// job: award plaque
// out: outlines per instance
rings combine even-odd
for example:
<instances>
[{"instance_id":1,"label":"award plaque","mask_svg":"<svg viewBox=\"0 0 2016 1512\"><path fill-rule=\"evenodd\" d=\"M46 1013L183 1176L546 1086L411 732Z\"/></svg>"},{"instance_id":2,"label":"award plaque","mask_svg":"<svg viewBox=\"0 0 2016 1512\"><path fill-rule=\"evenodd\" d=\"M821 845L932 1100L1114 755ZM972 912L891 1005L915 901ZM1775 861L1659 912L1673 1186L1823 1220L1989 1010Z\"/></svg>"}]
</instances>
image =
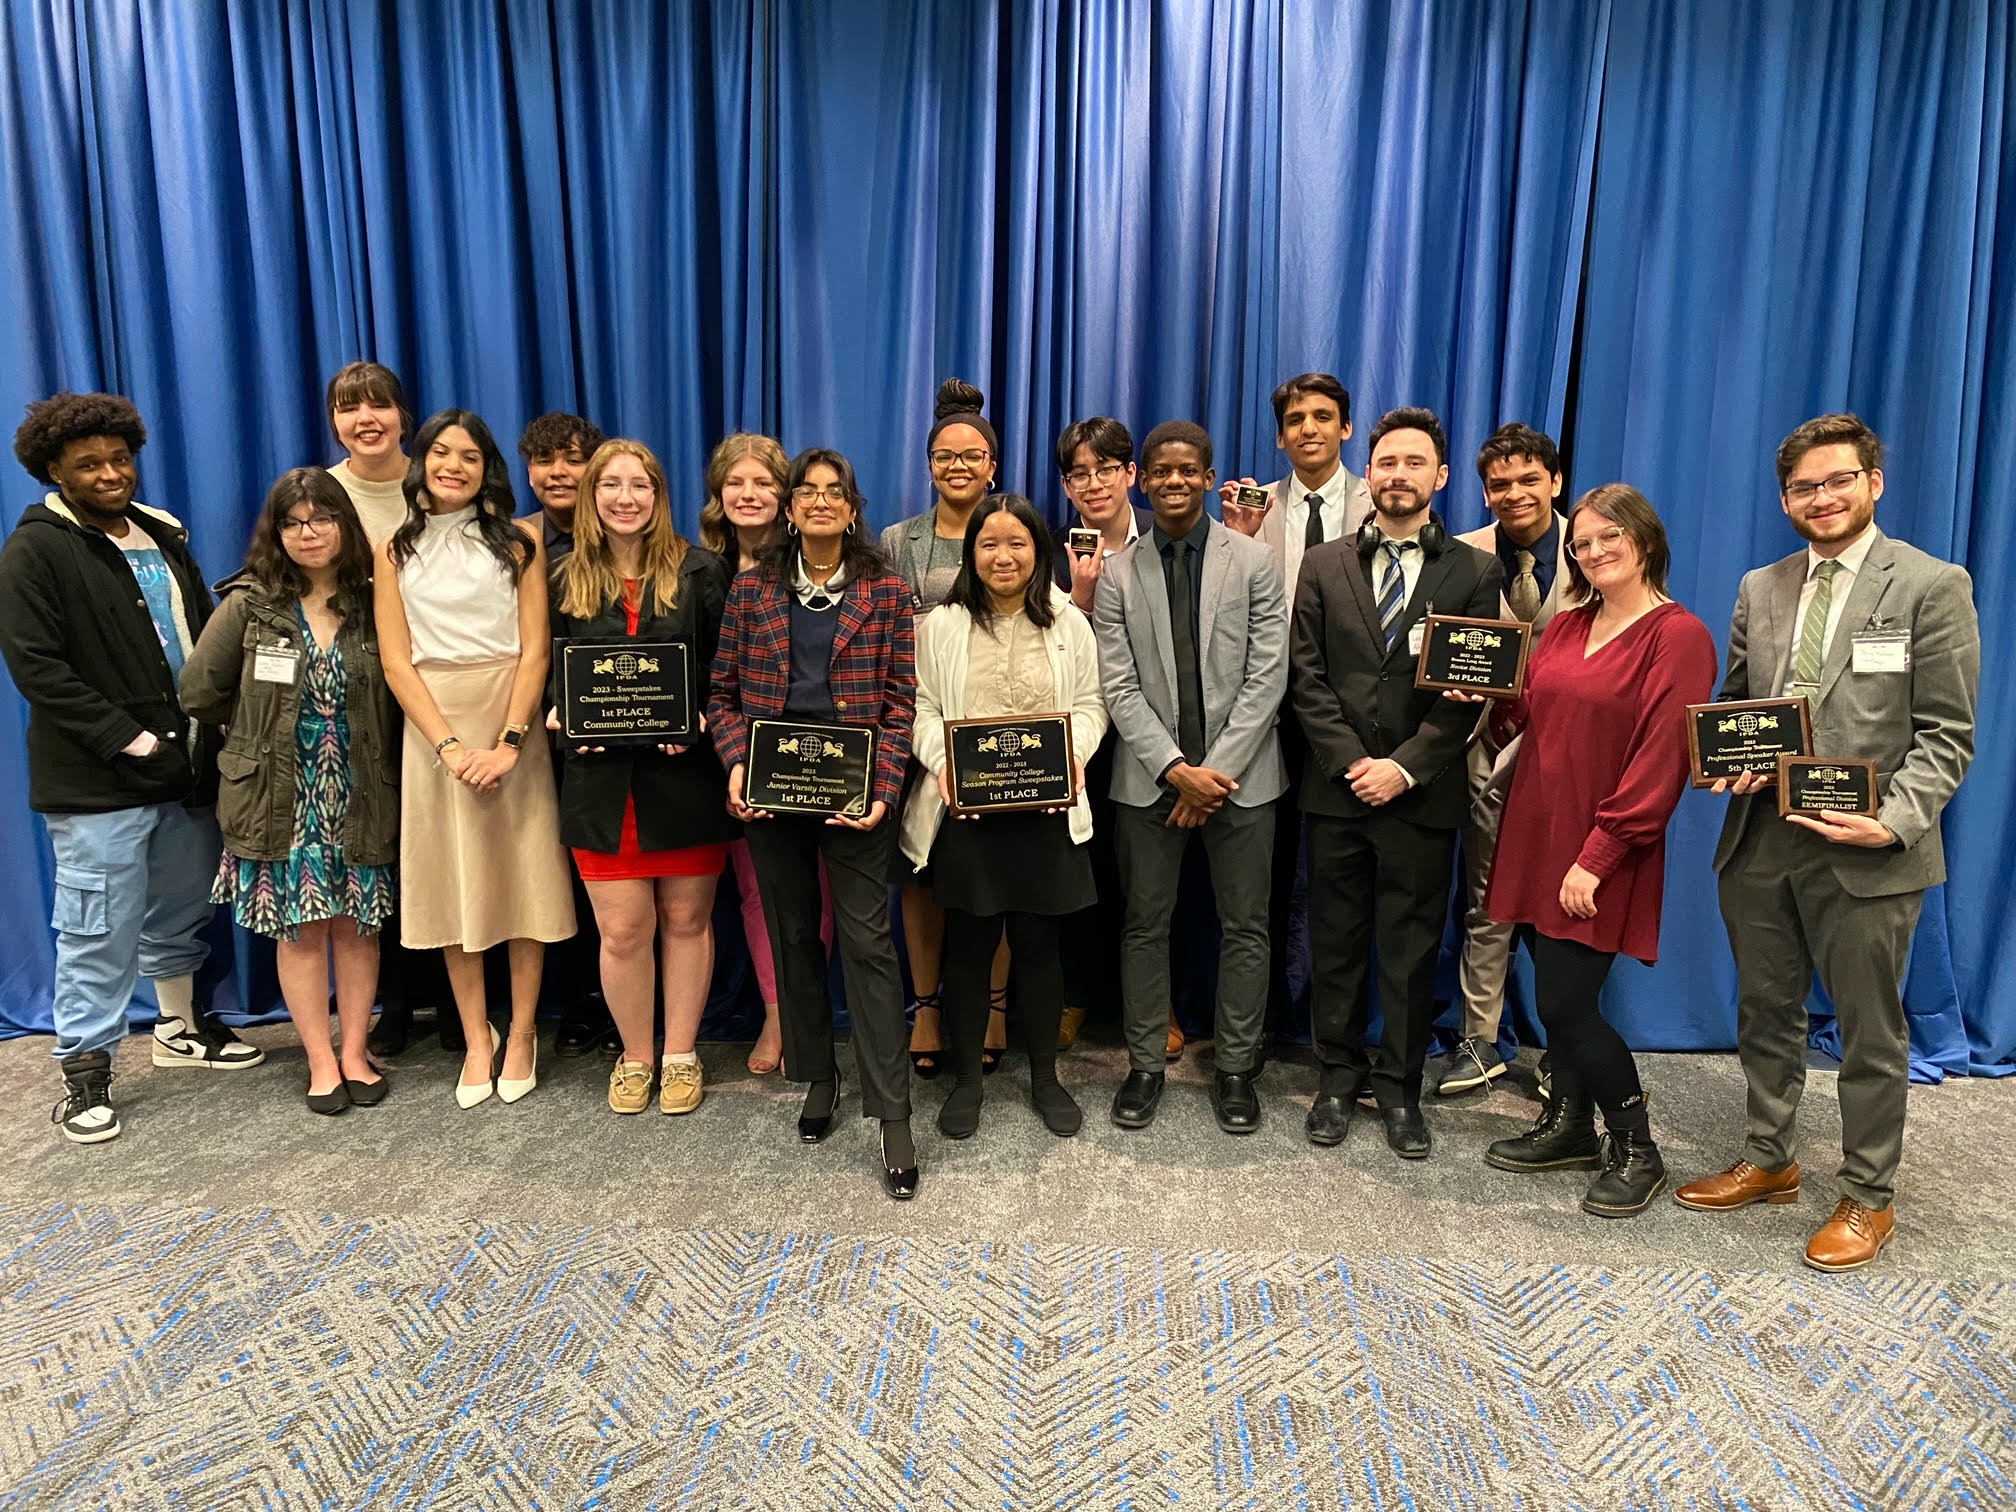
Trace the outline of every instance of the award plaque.
<instances>
[{"instance_id":1,"label":"award plaque","mask_svg":"<svg viewBox=\"0 0 2016 1512\"><path fill-rule=\"evenodd\" d=\"M1689 705L1685 710L1693 786L1702 787L1749 772L1775 775L1780 755L1807 756L1811 751L1810 714L1806 697Z\"/></svg>"},{"instance_id":2,"label":"award plaque","mask_svg":"<svg viewBox=\"0 0 2016 1512\"><path fill-rule=\"evenodd\" d=\"M1522 695L1532 640L1532 626L1517 620L1491 620L1432 615L1427 616L1414 681L1416 687L1443 691L1452 690L1514 700Z\"/></svg>"},{"instance_id":3,"label":"award plaque","mask_svg":"<svg viewBox=\"0 0 2016 1512\"><path fill-rule=\"evenodd\" d=\"M1072 527L1068 533L1068 550L1072 556L1089 558L1099 554L1102 546L1102 539L1099 530L1083 527Z\"/></svg>"},{"instance_id":4,"label":"award plaque","mask_svg":"<svg viewBox=\"0 0 2016 1512\"><path fill-rule=\"evenodd\" d=\"M1781 817L1793 814L1822 815L1857 814L1875 818L1878 811L1876 763L1866 759L1839 759L1785 754L1777 757L1778 806Z\"/></svg>"},{"instance_id":5,"label":"award plaque","mask_svg":"<svg viewBox=\"0 0 2016 1512\"><path fill-rule=\"evenodd\" d=\"M1253 510L1265 511L1271 506L1272 496L1266 488L1256 486L1246 485L1238 488L1235 501L1240 507Z\"/></svg>"},{"instance_id":6,"label":"award plaque","mask_svg":"<svg viewBox=\"0 0 2016 1512\"><path fill-rule=\"evenodd\" d=\"M966 815L1068 807L1075 801L1076 790L1069 716L1058 714L994 719L945 720L946 761L954 815Z\"/></svg>"},{"instance_id":7,"label":"award plaque","mask_svg":"<svg viewBox=\"0 0 2016 1512\"><path fill-rule=\"evenodd\" d=\"M695 733L690 647L684 641L621 641L561 640L557 645L559 712L563 738L570 744L604 745L614 743L678 744L691 740Z\"/></svg>"},{"instance_id":8,"label":"award plaque","mask_svg":"<svg viewBox=\"0 0 2016 1512\"><path fill-rule=\"evenodd\" d=\"M872 727L757 718L751 722L742 802L757 810L865 817L869 811L874 769L876 732Z\"/></svg>"}]
</instances>

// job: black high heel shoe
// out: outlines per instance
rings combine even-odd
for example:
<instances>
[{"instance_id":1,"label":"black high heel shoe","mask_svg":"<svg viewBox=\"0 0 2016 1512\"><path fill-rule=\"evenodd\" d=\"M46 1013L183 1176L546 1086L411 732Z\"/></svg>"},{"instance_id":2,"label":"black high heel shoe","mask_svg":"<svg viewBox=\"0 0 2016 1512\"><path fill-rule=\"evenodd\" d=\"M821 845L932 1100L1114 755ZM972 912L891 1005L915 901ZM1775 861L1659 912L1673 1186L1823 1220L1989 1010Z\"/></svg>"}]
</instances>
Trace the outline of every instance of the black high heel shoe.
<instances>
[{"instance_id":1,"label":"black high heel shoe","mask_svg":"<svg viewBox=\"0 0 2016 1512\"><path fill-rule=\"evenodd\" d=\"M1005 1042L1006 1036L1005 1016L1008 1002L1008 989L1004 988L990 990L990 1008L987 1029L991 1031L994 1014L1003 1015L1003 1033L1004 1045L1000 1047L983 1047L981 1058L982 1075L992 1075L998 1071L1006 1050Z\"/></svg>"},{"instance_id":2,"label":"black high heel shoe","mask_svg":"<svg viewBox=\"0 0 2016 1512\"><path fill-rule=\"evenodd\" d=\"M836 1071L832 1082L833 1100L827 1113L823 1116L801 1114L798 1120L798 1134L802 1143L815 1144L824 1140L831 1132L840 1089L840 1079ZM821 1084L813 1083L806 1095L808 1103L814 1090Z\"/></svg>"},{"instance_id":3,"label":"black high heel shoe","mask_svg":"<svg viewBox=\"0 0 2016 1512\"><path fill-rule=\"evenodd\" d=\"M914 1001L912 1019L914 1027L914 1013L928 1008L939 1015L939 1033L941 1048L909 1051L914 1074L923 1079L935 1079L943 1069L944 1047L944 1023L939 994L918 994Z\"/></svg>"},{"instance_id":4,"label":"black high heel shoe","mask_svg":"<svg viewBox=\"0 0 2016 1512\"><path fill-rule=\"evenodd\" d=\"M882 1182L886 1195L895 1200L904 1201L915 1198L920 1182L920 1171L913 1154L913 1163L906 1167L898 1167L892 1164L888 1152L888 1133L886 1125L883 1132Z\"/></svg>"}]
</instances>

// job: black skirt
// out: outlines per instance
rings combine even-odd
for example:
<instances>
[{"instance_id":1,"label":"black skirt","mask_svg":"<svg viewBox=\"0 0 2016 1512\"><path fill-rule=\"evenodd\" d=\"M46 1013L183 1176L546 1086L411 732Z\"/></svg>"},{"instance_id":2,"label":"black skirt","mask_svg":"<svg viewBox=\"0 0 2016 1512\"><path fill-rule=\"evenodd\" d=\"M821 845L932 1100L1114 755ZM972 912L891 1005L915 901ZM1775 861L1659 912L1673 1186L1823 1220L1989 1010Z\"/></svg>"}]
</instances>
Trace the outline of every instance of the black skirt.
<instances>
[{"instance_id":1,"label":"black skirt","mask_svg":"<svg viewBox=\"0 0 2016 1512\"><path fill-rule=\"evenodd\" d=\"M965 821L946 813L933 844L926 875L939 906L983 917L1015 912L1052 916L1074 913L1096 902L1094 879L1086 848L1072 843L1068 814L1019 810Z\"/></svg>"}]
</instances>

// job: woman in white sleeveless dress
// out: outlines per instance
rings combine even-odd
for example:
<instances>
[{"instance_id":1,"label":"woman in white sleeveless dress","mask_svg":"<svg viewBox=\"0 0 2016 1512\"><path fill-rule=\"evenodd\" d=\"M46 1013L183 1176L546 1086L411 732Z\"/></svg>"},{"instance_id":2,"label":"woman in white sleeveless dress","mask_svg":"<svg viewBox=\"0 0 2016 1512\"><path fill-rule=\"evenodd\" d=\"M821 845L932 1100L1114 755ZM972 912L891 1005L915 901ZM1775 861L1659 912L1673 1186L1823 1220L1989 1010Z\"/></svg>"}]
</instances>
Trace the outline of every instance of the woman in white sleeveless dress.
<instances>
[{"instance_id":1,"label":"woman in white sleeveless dress","mask_svg":"<svg viewBox=\"0 0 2016 1512\"><path fill-rule=\"evenodd\" d=\"M577 928L546 740L533 731L550 661L546 563L538 531L515 519L508 469L482 419L467 411L443 410L420 427L405 487L409 519L377 549L376 616L386 680L405 712L401 815L402 937L410 949L442 948L468 1045L455 1099L466 1109L497 1095L513 1103L536 1085L536 1011L546 944L572 936ZM487 1017L482 952L508 940L512 988L511 1028L501 1048Z\"/></svg>"}]
</instances>

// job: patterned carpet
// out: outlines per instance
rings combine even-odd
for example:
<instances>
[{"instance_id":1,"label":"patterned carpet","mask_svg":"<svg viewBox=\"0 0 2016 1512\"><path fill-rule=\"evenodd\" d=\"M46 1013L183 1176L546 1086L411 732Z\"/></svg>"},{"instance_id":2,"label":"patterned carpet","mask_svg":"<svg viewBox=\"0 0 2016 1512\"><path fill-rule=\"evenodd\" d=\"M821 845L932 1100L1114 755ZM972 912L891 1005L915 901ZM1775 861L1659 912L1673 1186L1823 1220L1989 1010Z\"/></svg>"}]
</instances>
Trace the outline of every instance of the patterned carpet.
<instances>
[{"instance_id":1,"label":"patterned carpet","mask_svg":"<svg viewBox=\"0 0 2016 1512\"><path fill-rule=\"evenodd\" d=\"M2016 1284L1656 1270L1099 1247L356 1220L288 1212L17 1204L0 1207L0 1508L323 1508L1258 1508L1989 1508L2016 1505Z\"/></svg>"}]
</instances>

